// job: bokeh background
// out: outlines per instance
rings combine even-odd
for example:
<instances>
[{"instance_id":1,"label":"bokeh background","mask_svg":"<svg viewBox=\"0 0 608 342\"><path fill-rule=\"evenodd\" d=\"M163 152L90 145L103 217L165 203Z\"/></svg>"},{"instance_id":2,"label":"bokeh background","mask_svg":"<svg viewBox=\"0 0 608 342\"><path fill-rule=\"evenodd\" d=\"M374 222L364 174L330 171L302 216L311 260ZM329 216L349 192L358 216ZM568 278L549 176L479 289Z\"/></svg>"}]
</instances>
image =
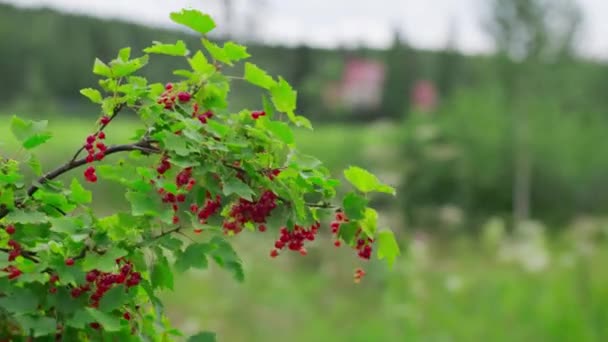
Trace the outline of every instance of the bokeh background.
<instances>
[{"instance_id":1,"label":"bokeh background","mask_svg":"<svg viewBox=\"0 0 608 342\"><path fill-rule=\"evenodd\" d=\"M11 114L48 119L55 136L44 149L42 159L47 168L67 159L90 130L99 110L79 94L79 89L97 85L91 71L94 58L111 59L121 47L130 46L140 51L154 40L170 43L183 38L192 48L200 44L195 37L170 24L167 13L189 5L212 14L220 25L213 38L247 44L256 64L285 78L299 90L299 112L317 123L314 132L298 131L298 143L302 150L320 157L336 173L351 164L367 167L400 190L396 200L379 196L373 203L382 211L383 223L396 231L403 254L392 269L375 260L364 265L368 274L361 284L352 283L353 270L362 264L350 250L334 248L327 233L305 257L287 256L271 260L268 256L272 235L240 236L234 240L245 263L246 281L242 285L217 268L180 275L173 292L166 292L171 320L187 333L203 330L217 331L220 341L608 341L608 69L608 3L604 0L465 0L285 1L271 0L143 1L95 0L1 0L0 5L0 135L2 153L13 153L7 121ZM96 186L96 209L102 212L125 208L118 188L104 182ZM259 107L259 94L236 82L230 97L233 109ZM171 80L172 61L162 59L143 73L153 81ZM137 124L126 119L108 134L117 142L128 138ZM240 66L228 73L242 74Z\"/></svg>"}]
</instances>

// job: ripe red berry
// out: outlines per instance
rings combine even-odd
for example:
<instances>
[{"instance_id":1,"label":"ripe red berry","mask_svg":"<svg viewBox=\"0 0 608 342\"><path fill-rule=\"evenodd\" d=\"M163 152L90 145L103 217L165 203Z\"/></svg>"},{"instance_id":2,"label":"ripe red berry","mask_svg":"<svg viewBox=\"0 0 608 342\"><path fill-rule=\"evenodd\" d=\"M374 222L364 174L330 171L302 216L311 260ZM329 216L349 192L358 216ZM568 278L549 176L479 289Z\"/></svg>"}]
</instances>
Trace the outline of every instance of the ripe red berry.
<instances>
[{"instance_id":1,"label":"ripe red berry","mask_svg":"<svg viewBox=\"0 0 608 342\"><path fill-rule=\"evenodd\" d=\"M334 240L334 245L335 247L339 247L341 246L341 242L340 240L336 240L335 242Z\"/></svg>"},{"instance_id":2,"label":"ripe red berry","mask_svg":"<svg viewBox=\"0 0 608 342\"><path fill-rule=\"evenodd\" d=\"M179 217L177 216L173 216L172 222L174 223L172 224L176 224L179 223Z\"/></svg>"},{"instance_id":3,"label":"ripe red berry","mask_svg":"<svg viewBox=\"0 0 608 342\"><path fill-rule=\"evenodd\" d=\"M9 276L8 274L8 279L11 280L18 278L21 274L22 276L22 271L15 267L13 267L10 271Z\"/></svg>"},{"instance_id":4,"label":"ripe red berry","mask_svg":"<svg viewBox=\"0 0 608 342\"><path fill-rule=\"evenodd\" d=\"M89 154L86 158L86 162L88 163L92 163L96 160L95 159L94 155Z\"/></svg>"},{"instance_id":5,"label":"ripe red berry","mask_svg":"<svg viewBox=\"0 0 608 342\"><path fill-rule=\"evenodd\" d=\"M54 294L57 292L57 288L56 287L52 287L49 289L49 293Z\"/></svg>"},{"instance_id":6,"label":"ripe red berry","mask_svg":"<svg viewBox=\"0 0 608 342\"><path fill-rule=\"evenodd\" d=\"M262 224L262 226L261 224L258 228L260 232L264 232L268 229L267 228L266 226Z\"/></svg>"},{"instance_id":7,"label":"ripe red berry","mask_svg":"<svg viewBox=\"0 0 608 342\"><path fill-rule=\"evenodd\" d=\"M104 138L105 140L106 136L104 132L103 131L98 134L98 138L103 140Z\"/></svg>"},{"instance_id":8,"label":"ripe red berry","mask_svg":"<svg viewBox=\"0 0 608 342\"><path fill-rule=\"evenodd\" d=\"M98 322L92 322L94 323L90 323L90 327L93 329L98 330L102 327L101 326Z\"/></svg>"},{"instance_id":9,"label":"ripe red berry","mask_svg":"<svg viewBox=\"0 0 608 342\"><path fill-rule=\"evenodd\" d=\"M82 292L81 291L79 288L74 288L71 290L71 294L72 298L76 298L80 296Z\"/></svg>"},{"instance_id":10,"label":"ripe red berry","mask_svg":"<svg viewBox=\"0 0 608 342\"><path fill-rule=\"evenodd\" d=\"M69 258L65 260L65 265L69 266L73 266L75 262L73 258Z\"/></svg>"},{"instance_id":11,"label":"ripe red berry","mask_svg":"<svg viewBox=\"0 0 608 342\"><path fill-rule=\"evenodd\" d=\"M94 270L87 273L86 277L86 281L89 282L94 282L97 278L99 274L98 272Z\"/></svg>"},{"instance_id":12,"label":"ripe red berry","mask_svg":"<svg viewBox=\"0 0 608 342\"><path fill-rule=\"evenodd\" d=\"M179 101L184 103L190 101L191 97L191 94L187 92L180 92L179 94L178 92L178 97Z\"/></svg>"},{"instance_id":13,"label":"ripe red berry","mask_svg":"<svg viewBox=\"0 0 608 342\"><path fill-rule=\"evenodd\" d=\"M173 89L173 85L172 83L168 83L165 85L165 89L167 90L171 90Z\"/></svg>"},{"instance_id":14,"label":"ripe red berry","mask_svg":"<svg viewBox=\"0 0 608 342\"><path fill-rule=\"evenodd\" d=\"M126 320L131 320L131 316L129 312L125 312L123 315L123 318Z\"/></svg>"},{"instance_id":15,"label":"ripe red berry","mask_svg":"<svg viewBox=\"0 0 608 342\"><path fill-rule=\"evenodd\" d=\"M198 234L202 233L203 229L197 228L198 229L194 229L194 233L197 234Z\"/></svg>"},{"instance_id":16,"label":"ripe red berry","mask_svg":"<svg viewBox=\"0 0 608 342\"><path fill-rule=\"evenodd\" d=\"M279 254L277 249L273 249L270 254L270 255L272 258L276 258Z\"/></svg>"},{"instance_id":17,"label":"ripe red berry","mask_svg":"<svg viewBox=\"0 0 608 342\"><path fill-rule=\"evenodd\" d=\"M53 274L53 276L52 274L49 280L50 283L52 284L58 281L59 280L59 276L57 274Z\"/></svg>"},{"instance_id":18,"label":"ripe red berry","mask_svg":"<svg viewBox=\"0 0 608 342\"><path fill-rule=\"evenodd\" d=\"M101 124L105 126L105 125L109 124L110 120L110 117L106 116L103 116L100 120Z\"/></svg>"},{"instance_id":19,"label":"ripe red berry","mask_svg":"<svg viewBox=\"0 0 608 342\"><path fill-rule=\"evenodd\" d=\"M303 246L299 251L302 256L306 256L307 255L307 251Z\"/></svg>"},{"instance_id":20,"label":"ripe red berry","mask_svg":"<svg viewBox=\"0 0 608 342\"><path fill-rule=\"evenodd\" d=\"M89 145L94 143L96 139L97 138L93 135L89 135L86 139L87 144Z\"/></svg>"},{"instance_id":21,"label":"ripe red berry","mask_svg":"<svg viewBox=\"0 0 608 342\"><path fill-rule=\"evenodd\" d=\"M8 261L11 262L15 260L20 254L21 256L21 251L18 249L14 249L9 252Z\"/></svg>"},{"instance_id":22,"label":"ripe red berry","mask_svg":"<svg viewBox=\"0 0 608 342\"><path fill-rule=\"evenodd\" d=\"M14 234L16 230L14 225L8 225L5 230L6 230L6 232L10 235Z\"/></svg>"}]
</instances>

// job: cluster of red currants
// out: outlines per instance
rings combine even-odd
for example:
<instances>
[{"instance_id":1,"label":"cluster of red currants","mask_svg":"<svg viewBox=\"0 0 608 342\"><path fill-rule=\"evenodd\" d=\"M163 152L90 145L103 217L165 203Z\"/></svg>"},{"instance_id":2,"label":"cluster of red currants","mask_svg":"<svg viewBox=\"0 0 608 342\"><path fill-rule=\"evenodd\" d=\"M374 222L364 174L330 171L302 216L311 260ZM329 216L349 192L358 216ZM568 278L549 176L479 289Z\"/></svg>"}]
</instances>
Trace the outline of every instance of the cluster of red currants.
<instances>
[{"instance_id":1,"label":"cluster of red currants","mask_svg":"<svg viewBox=\"0 0 608 342\"><path fill-rule=\"evenodd\" d=\"M173 84L169 83L165 85L165 90L157 101L158 104L162 104L165 109L173 109L175 105L176 100L182 103L186 103L190 101L192 97L190 93L183 91L175 93Z\"/></svg>"},{"instance_id":2,"label":"cluster of red currants","mask_svg":"<svg viewBox=\"0 0 608 342\"><path fill-rule=\"evenodd\" d=\"M103 141L106 137L105 133L101 129L100 131L87 137L84 147L88 153L86 158L86 162L90 164L96 161L100 161L104 159L107 147ZM84 171L85 180L89 182L93 183L97 182L97 178L94 167L90 166ZM107 116L104 116L99 120L103 130L110 122L112 120Z\"/></svg>"},{"instance_id":3,"label":"cluster of red currants","mask_svg":"<svg viewBox=\"0 0 608 342\"><path fill-rule=\"evenodd\" d=\"M218 194L213 200L211 195L208 191L205 197L207 197L205 205L203 207L199 207L196 203L191 204L190 208L191 212L197 214L198 219L199 219L201 224L205 224L209 218L217 212L221 207L221 198Z\"/></svg>"},{"instance_id":4,"label":"cluster of red currants","mask_svg":"<svg viewBox=\"0 0 608 342\"><path fill-rule=\"evenodd\" d=\"M373 239L369 238L361 238L362 231L359 227L355 234L357 241L355 248L358 252L358 256L363 259L368 260L371 258L372 251L372 247ZM335 216L335 220L331 222L330 226L332 234L335 236L334 246L338 247L342 246L338 236L341 224L349 221L345 214L342 212L337 212Z\"/></svg>"},{"instance_id":5,"label":"cluster of red currants","mask_svg":"<svg viewBox=\"0 0 608 342\"><path fill-rule=\"evenodd\" d=\"M297 225L295 225L293 230L289 231L286 227L280 228L280 237L275 243L275 249L271 250L270 256L274 258L279 255L279 251L286 247L292 251L297 251L303 256L307 255L307 251L304 245L305 241L314 241L320 227L320 222L316 222L307 229L307 228Z\"/></svg>"},{"instance_id":6,"label":"cluster of red currants","mask_svg":"<svg viewBox=\"0 0 608 342\"><path fill-rule=\"evenodd\" d=\"M270 216L272 210L276 208L277 204L276 205L277 196L271 190L266 190L257 201L251 201L241 198L239 199L238 203L233 206L229 214L230 220L225 221L223 224L224 231L227 235L231 233L236 234L241 232L245 224L249 222L260 225L266 223L266 219ZM260 231L264 231L265 227L260 229Z\"/></svg>"},{"instance_id":7,"label":"cluster of red currants","mask_svg":"<svg viewBox=\"0 0 608 342\"><path fill-rule=\"evenodd\" d=\"M206 124L208 120L212 118L215 114L213 112L209 110L203 113L199 113L200 108L199 107L198 103L194 103L193 106L193 112L192 117L194 118L196 117L202 124Z\"/></svg>"},{"instance_id":8,"label":"cluster of red currants","mask_svg":"<svg viewBox=\"0 0 608 342\"><path fill-rule=\"evenodd\" d=\"M133 266L131 262L127 261L123 258L115 260L120 269L117 273L103 272L95 269L90 271L86 274L86 283L77 287L72 288L71 295L74 298L78 298L83 294L91 291L92 293L89 297L91 307L97 308L100 301L109 290L116 286L124 285L126 289L139 285L141 281L141 273L133 271Z\"/></svg>"}]
</instances>

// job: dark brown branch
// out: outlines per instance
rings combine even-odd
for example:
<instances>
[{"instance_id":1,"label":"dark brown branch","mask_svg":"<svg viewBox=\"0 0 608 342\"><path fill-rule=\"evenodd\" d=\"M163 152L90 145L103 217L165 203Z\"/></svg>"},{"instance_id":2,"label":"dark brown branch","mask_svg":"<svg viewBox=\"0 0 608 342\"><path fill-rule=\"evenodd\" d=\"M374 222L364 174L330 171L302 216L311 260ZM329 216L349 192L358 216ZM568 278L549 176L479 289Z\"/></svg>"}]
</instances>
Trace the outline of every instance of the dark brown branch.
<instances>
[{"instance_id":1,"label":"dark brown branch","mask_svg":"<svg viewBox=\"0 0 608 342\"><path fill-rule=\"evenodd\" d=\"M86 158L82 158L76 160L70 161L54 170L47 173L38 179L35 184L30 187L27 192L27 196L31 197L39 190L42 185L74 169L87 164ZM105 156L121 152L134 151L138 150L148 154L153 153L159 153L159 150L153 146L151 141L141 141L136 143L112 146L105 151ZM0 219L5 217L10 211L6 208L0 208Z\"/></svg>"}]
</instances>

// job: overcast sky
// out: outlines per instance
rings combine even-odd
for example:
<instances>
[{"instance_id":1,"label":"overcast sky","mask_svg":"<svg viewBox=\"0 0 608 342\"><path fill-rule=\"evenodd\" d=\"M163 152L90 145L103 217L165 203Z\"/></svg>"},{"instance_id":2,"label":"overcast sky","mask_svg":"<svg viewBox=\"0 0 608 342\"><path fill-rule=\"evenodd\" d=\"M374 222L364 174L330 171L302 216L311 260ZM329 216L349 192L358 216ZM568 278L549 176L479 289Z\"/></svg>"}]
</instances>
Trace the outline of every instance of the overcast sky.
<instances>
[{"instance_id":1,"label":"overcast sky","mask_svg":"<svg viewBox=\"0 0 608 342\"><path fill-rule=\"evenodd\" d=\"M349 46L360 45L379 47L387 46L391 42L393 28L397 27L404 33L411 44L424 48L440 48L445 45L452 29L456 28L457 47L461 50L472 53L489 51L492 46L479 23L489 0L277 0L233 0L238 14L247 13L256 13L255 35L273 43L292 44L305 43L316 46L329 47L339 45ZM223 20L222 0L0 0L0 2L11 3L22 6L47 6L67 11L97 16L118 18L150 25L171 26L167 13L186 7L194 7L212 14L221 28ZM588 57L608 59L608 0L577 0L584 12L585 20L579 40L580 49Z\"/></svg>"}]
</instances>

